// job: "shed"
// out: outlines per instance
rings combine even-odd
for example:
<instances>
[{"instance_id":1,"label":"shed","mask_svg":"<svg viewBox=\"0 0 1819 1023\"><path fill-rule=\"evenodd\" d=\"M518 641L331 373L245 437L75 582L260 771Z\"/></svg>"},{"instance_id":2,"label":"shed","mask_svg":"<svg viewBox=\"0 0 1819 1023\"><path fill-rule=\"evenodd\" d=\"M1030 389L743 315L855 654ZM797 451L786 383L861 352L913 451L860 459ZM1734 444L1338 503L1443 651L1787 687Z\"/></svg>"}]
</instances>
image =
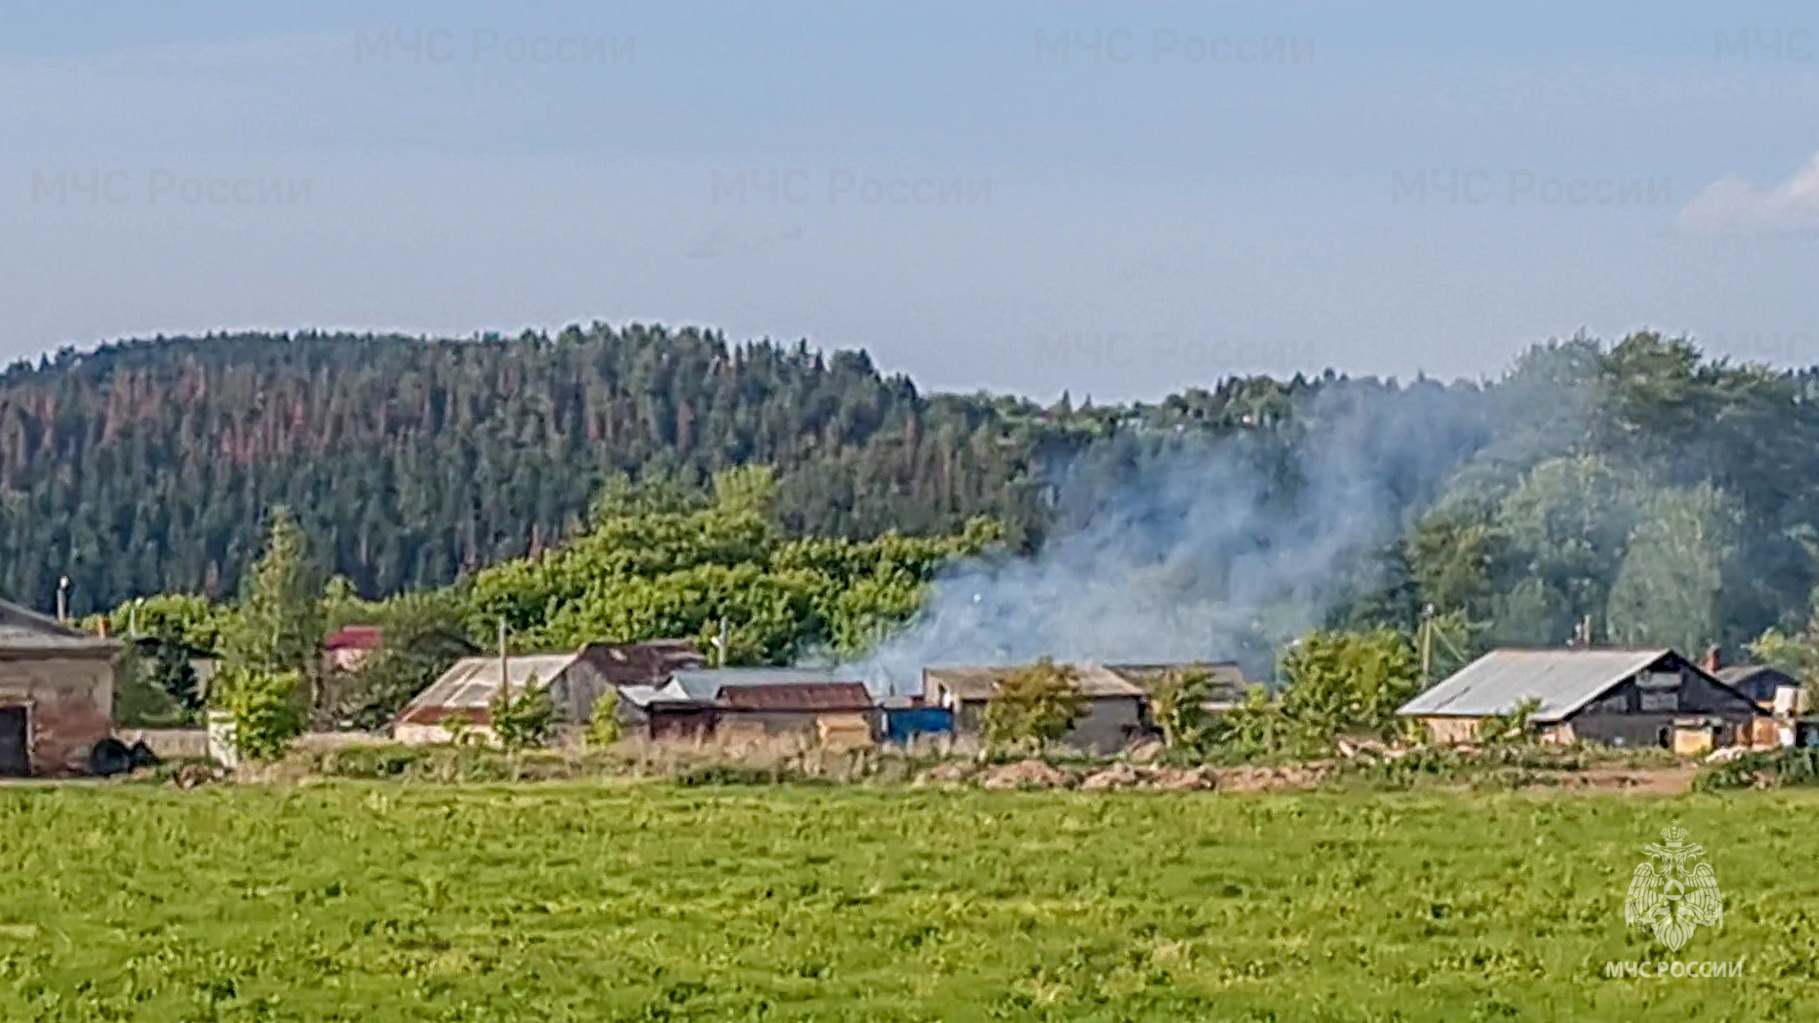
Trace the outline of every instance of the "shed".
<instances>
[{"instance_id":1,"label":"shed","mask_svg":"<svg viewBox=\"0 0 1819 1023\"><path fill-rule=\"evenodd\" d=\"M715 708L710 704L691 700L678 687L666 686L633 685L618 687L619 701L618 715L620 720L631 724L636 731L651 739L702 739L712 734L715 721Z\"/></svg>"},{"instance_id":2,"label":"shed","mask_svg":"<svg viewBox=\"0 0 1819 1023\"><path fill-rule=\"evenodd\" d=\"M808 682L754 683L723 686L715 697L716 733L725 739L784 735L812 736L824 744L848 747L870 745L877 730L876 708L864 684L857 682Z\"/></svg>"},{"instance_id":3,"label":"shed","mask_svg":"<svg viewBox=\"0 0 1819 1023\"><path fill-rule=\"evenodd\" d=\"M1591 741L1623 746L1692 747L1699 742L1676 737L1679 731L1707 729L1711 745L1747 744L1761 710L1756 703L1672 650L1578 649L1522 650L1502 649L1490 652L1405 704L1397 713L1421 721L1435 742L1460 742L1474 740L1485 718L1513 713L1527 700L1539 701L1530 723L1552 742Z\"/></svg>"},{"instance_id":4,"label":"shed","mask_svg":"<svg viewBox=\"0 0 1819 1023\"><path fill-rule=\"evenodd\" d=\"M68 774L86 772L89 753L95 745L110 736L115 675L115 658L123 646L118 642L86 634L16 604L0 601L0 775Z\"/></svg>"},{"instance_id":5,"label":"shed","mask_svg":"<svg viewBox=\"0 0 1819 1023\"><path fill-rule=\"evenodd\" d=\"M1241 704L1254 683L1246 677L1241 666L1233 661L1194 661L1186 662L1130 664L1106 664L1105 668L1143 691L1152 699L1157 688L1172 672L1189 671L1205 672L1208 677L1210 691L1201 708L1209 713L1226 713Z\"/></svg>"},{"instance_id":6,"label":"shed","mask_svg":"<svg viewBox=\"0 0 1819 1023\"><path fill-rule=\"evenodd\" d=\"M490 733L492 702L501 689L501 661L497 656L464 657L402 708L393 725L393 738L407 744L447 743L454 737L450 727L457 720L479 733ZM582 652L512 656L506 658L506 675L512 694L520 694L533 684L548 691L559 721L571 724L585 722L595 700L609 683Z\"/></svg>"},{"instance_id":7,"label":"shed","mask_svg":"<svg viewBox=\"0 0 1819 1023\"><path fill-rule=\"evenodd\" d=\"M1754 664L1742 664L1720 668L1716 673L1718 679L1753 700L1764 709L1773 709L1780 689L1792 689L1799 693L1803 688L1801 681L1774 667Z\"/></svg>"},{"instance_id":8,"label":"shed","mask_svg":"<svg viewBox=\"0 0 1819 1023\"><path fill-rule=\"evenodd\" d=\"M1088 752L1110 753L1152 733L1145 691L1101 664L1073 665L1086 704L1073 727L1061 740L1065 744ZM977 735L981 730L985 707L995 698L1001 681L1027 666L958 666L925 668L922 675L925 703L951 711L956 734Z\"/></svg>"}]
</instances>

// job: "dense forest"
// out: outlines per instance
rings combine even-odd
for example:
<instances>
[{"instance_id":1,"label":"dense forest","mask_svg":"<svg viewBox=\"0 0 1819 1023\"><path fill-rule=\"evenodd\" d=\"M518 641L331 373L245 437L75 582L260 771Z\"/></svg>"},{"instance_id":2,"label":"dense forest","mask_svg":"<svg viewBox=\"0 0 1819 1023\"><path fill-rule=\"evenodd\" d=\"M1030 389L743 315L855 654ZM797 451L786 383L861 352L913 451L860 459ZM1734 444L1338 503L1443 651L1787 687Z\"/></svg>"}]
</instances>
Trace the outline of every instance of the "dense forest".
<instances>
[{"instance_id":1,"label":"dense forest","mask_svg":"<svg viewBox=\"0 0 1819 1023\"><path fill-rule=\"evenodd\" d=\"M1170 541L1130 555L1218 581L1213 588L1156 576L1198 599L1244 600L1267 645L1271 605L1295 601L1333 625L1410 625L1427 613L1444 621L1447 647L1567 642L1589 620L1598 641L1691 647L1807 632L1819 539L1819 374L1705 360L1692 342L1642 333L1612 345L1581 338L1535 346L1492 382L1391 381L1334 375L1228 379L1150 403L1116 406L920 393L908 379L880 374L863 353L728 342L712 332L593 325L547 336L465 341L318 335L248 335L130 342L15 366L0 377L0 591L45 608L67 575L75 614L161 591L225 597L259 552L268 508L292 508L325 572L345 577L364 598L446 585L490 565L525 576L505 589L537 591L538 553L583 542L621 478L701 494L724 468L758 463L775 469L774 516L784 537L865 540L885 535L956 537L970 519L995 519L1013 552L1037 562L1111 518L1127 540L1133 520ZM639 622L584 622L585 608L558 609L563 594L538 591L545 603L519 623L567 642L588 631L639 632ZM1243 493L1243 513L1207 519L1207 504ZM1284 581L1261 589L1242 580L1247 565ZM1131 492L1172 495L1133 509Z\"/></svg>"}]
</instances>

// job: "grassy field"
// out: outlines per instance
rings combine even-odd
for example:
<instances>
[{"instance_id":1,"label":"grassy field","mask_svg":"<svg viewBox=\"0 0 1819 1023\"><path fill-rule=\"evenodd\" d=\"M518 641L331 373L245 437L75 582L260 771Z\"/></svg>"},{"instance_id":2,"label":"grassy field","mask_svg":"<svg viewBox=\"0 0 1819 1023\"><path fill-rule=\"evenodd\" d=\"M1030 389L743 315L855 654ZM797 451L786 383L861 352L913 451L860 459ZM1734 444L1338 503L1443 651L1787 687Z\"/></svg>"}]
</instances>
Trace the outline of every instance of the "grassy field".
<instances>
[{"instance_id":1,"label":"grassy field","mask_svg":"<svg viewBox=\"0 0 1819 1023\"><path fill-rule=\"evenodd\" d=\"M805 787L691 790L660 784L443 787L334 783L283 787L86 786L0 789L0 1021L347 1020L351 1021L874 1020L1807 1020L1819 1017L1819 800L1804 795L1641 797L1432 794L1282 795L1003 793ZM1677 959L1745 961L1737 979L1605 979L1607 960L1676 958L1622 921L1625 889L1642 850L1675 815L1708 851L1728 906L1722 931L1699 930Z\"/></svg>"}]
</instances>

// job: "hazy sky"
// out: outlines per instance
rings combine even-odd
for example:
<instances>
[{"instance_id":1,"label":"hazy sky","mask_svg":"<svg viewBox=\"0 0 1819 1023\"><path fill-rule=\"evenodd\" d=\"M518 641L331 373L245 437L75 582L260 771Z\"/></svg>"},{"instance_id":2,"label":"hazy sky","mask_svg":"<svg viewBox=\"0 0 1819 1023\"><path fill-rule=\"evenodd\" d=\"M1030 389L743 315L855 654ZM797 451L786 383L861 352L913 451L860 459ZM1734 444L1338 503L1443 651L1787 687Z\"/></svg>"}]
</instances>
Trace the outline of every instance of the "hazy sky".
<instances>
[{"instance_id":1,"label":"hazy sky","mask_svg":"<svg viewBox=\"0 0 1819 1023\"><path fill-rule=\"evenodd\" d=\"M1453 376L1496 374L1523 345L1583 329L1609 337L1640 326L1693 335L1711 350L1784 364L1819 362L1819 7L1790 4L1576 3L872 4L317 2L12 5L0 57L0 360L128 336L238 328L354 328L465 335L594 320L710 325L728 334L862 348L929 387L1148 398L1235 372L1314 370Z\"/></svg>"}]
</instances>

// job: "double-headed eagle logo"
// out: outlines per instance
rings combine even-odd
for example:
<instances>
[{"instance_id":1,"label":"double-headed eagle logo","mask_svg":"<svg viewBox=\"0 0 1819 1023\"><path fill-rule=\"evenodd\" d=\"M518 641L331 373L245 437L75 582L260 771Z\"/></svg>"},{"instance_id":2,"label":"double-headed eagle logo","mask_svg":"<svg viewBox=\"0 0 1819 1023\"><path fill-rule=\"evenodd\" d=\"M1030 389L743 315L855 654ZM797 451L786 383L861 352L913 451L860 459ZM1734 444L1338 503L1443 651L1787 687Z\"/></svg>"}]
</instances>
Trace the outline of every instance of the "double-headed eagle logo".
<instances>
[{"instance_id":1,"label":"double-headed eagle logo","mask_svg":"<svg viewBox=\"0 0 1819 1023\"><path fill-rule=\"evenodd\" d=\"M1678 952L1699 925L1719 927L1723 913L1722 900L1711 865L1698 860L1705 854L1702 845L1685 843L1688 833L1675 822L1661 832L1666 842L1644 847L1650 858L1637 866L1629 888L1625 909L1626 925L1650 928L1657 939L1671 951Z\"/></svg>"}]
</instances>

